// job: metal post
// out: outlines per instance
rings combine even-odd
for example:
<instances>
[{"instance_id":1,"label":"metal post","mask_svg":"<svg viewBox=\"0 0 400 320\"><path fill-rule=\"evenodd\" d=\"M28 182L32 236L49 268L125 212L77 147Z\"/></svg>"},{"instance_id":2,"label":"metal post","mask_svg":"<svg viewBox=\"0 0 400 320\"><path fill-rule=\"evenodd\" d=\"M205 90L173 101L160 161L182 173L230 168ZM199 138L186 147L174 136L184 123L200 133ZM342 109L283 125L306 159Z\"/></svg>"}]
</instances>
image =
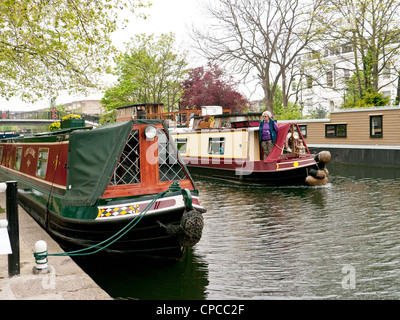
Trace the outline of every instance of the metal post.
<instances>
[{"instance_id":1,"label":"metal post","mask_svg":"<svg viewBox=\"0 0 400 320\"><path fill-rule=\"evenodd\" d=\"M8 255L8 272L10 277L20 274L20 257L19 234L18 209L17 181L11 181L10 182L6 182L7 186L6 195L6 208L8 224L8 229L10 240L12 252L13 253Z\"/></svg>"}]
</instances>

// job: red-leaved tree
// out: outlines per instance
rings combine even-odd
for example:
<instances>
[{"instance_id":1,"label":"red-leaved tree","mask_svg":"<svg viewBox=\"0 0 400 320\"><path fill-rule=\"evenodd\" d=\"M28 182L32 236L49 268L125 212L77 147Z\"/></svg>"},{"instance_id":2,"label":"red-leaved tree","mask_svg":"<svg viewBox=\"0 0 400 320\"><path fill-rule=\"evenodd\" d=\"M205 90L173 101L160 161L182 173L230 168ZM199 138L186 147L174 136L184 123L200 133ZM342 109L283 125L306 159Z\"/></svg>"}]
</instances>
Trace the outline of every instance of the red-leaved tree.
<instances>
[{"instance_id":1,"label":"red-leaved tree","mask_svg":"<svg viewBox=\"0 0 400 320\"><path fill-rule=\"evenodd\" d=\"M232 76L226 76L223 71L216 64L208 63L206 67L201 67L195 68L188 72L188 78L181 83L181 87L183 91L181 102L182 108L193 109L199 109L203 106L217 105L223 107L223 109L229 109L233 112L241 112L248 106L248 100L240 93L235 90L236 84Z\"/></svg>"}]
</instances>

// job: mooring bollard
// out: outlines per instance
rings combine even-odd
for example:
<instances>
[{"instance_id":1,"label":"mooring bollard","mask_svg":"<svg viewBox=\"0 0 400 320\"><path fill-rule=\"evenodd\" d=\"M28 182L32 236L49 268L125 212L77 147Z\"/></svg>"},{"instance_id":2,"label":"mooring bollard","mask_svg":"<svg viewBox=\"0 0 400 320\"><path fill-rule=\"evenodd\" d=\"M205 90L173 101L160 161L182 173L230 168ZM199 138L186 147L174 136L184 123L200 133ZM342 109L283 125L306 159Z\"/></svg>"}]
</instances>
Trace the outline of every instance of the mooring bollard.
<instances>
[{"instance_id":1,"label":"mooring bollard","mask_svg":"<svg viewBox=\"0 0 400 320\"><path fill-rule=\"evenodd\" d=\"M36 265L33 268L33 273L36 274L40 274L49 273L52 271L51 270L47 263L48 261L46 254L47 254L47 244L44 240L40 240L35 243L34 253L40 257L41 258L35 258ZM40 256L43 255L43 258L41 257Z\"/></svg>"}]
</instances>

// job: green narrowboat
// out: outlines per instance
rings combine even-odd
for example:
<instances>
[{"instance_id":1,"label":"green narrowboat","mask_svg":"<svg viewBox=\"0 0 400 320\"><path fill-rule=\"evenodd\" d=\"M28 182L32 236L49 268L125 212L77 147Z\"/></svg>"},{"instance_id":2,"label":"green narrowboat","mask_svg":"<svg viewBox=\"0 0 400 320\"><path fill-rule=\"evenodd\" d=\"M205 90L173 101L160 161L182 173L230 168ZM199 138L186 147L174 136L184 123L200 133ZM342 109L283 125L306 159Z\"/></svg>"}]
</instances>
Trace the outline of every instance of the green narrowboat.
<instances>
[{"instance_id":1,"label":"green narrowboat","mask_svg":"<svg viewBox=\"0 0 400 320\"><path fill-rule=\"evenodd\" d=\"M184 248L192 246L200 240L203 226L202 213L206 211L200 203L196 187L185 165L171 142L168 130L163 120L131 120L116 122L93 129L89 127L75 127L29 136L0 140L0 177L2 181L14 180L18 181L18 195L20 204L44 229L66 249L95 248L112 255L146 255L179 258L184 253Z\"/></svg>"}]
</instances>

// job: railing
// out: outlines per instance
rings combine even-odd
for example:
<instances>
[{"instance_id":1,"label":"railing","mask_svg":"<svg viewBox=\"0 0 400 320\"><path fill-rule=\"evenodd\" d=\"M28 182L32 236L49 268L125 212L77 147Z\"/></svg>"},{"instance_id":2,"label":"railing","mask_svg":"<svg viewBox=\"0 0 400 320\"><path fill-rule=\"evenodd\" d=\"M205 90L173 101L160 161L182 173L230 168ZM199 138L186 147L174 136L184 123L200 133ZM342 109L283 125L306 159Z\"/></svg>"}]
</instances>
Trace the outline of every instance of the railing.
<instances>
[{"instance_id":1,"label":"railing","mask_svg":"<svg viewBox=\"0 0 400 320\"><path fill-rule=\"evenodd\" d=\"M157 119L170 120L176 122L177 127L178 126L184 126L189 127L190 120L192 116L200 116L201 114L201 110L186 110L182 111L169 112L161 113L156 113L148 114L146 115L146 119ZM231 110L227 109L225 110L224 108L223 113L231 113Z\"/></svg>"},{"instance_id":2,"label":"railing","mask_svg":"<svg viewBox=\"0 0 400 320\"><path fill-rule=\"evenodd\" d=\"M68 112L54 110L50 111L36 111L24 112L12 111L8 110L4 111L0 110L0 115L2 119L11 119L15 120L20 119L50 119L59 120L63 117L69 114ZM99 123L100 117L99 115L88 114L80 113L73 113L85 118L85 120L94 123Z\"/></svg>"},{"instance_id":3,"label":"railing","mask_svg":"<svg viewBox=\"0 0 400 320\"><path fill-rule=\"evenodd\" d=\"M146 119L157 119L170 120L176 122L177 127L178 126L185 126L189 127L189 123L191 115L192 116L199 115L201 114L201 110L187 110L183 111L179 111L162 113L155 113L146 115Z\"/></svg>"}]
</instances>

